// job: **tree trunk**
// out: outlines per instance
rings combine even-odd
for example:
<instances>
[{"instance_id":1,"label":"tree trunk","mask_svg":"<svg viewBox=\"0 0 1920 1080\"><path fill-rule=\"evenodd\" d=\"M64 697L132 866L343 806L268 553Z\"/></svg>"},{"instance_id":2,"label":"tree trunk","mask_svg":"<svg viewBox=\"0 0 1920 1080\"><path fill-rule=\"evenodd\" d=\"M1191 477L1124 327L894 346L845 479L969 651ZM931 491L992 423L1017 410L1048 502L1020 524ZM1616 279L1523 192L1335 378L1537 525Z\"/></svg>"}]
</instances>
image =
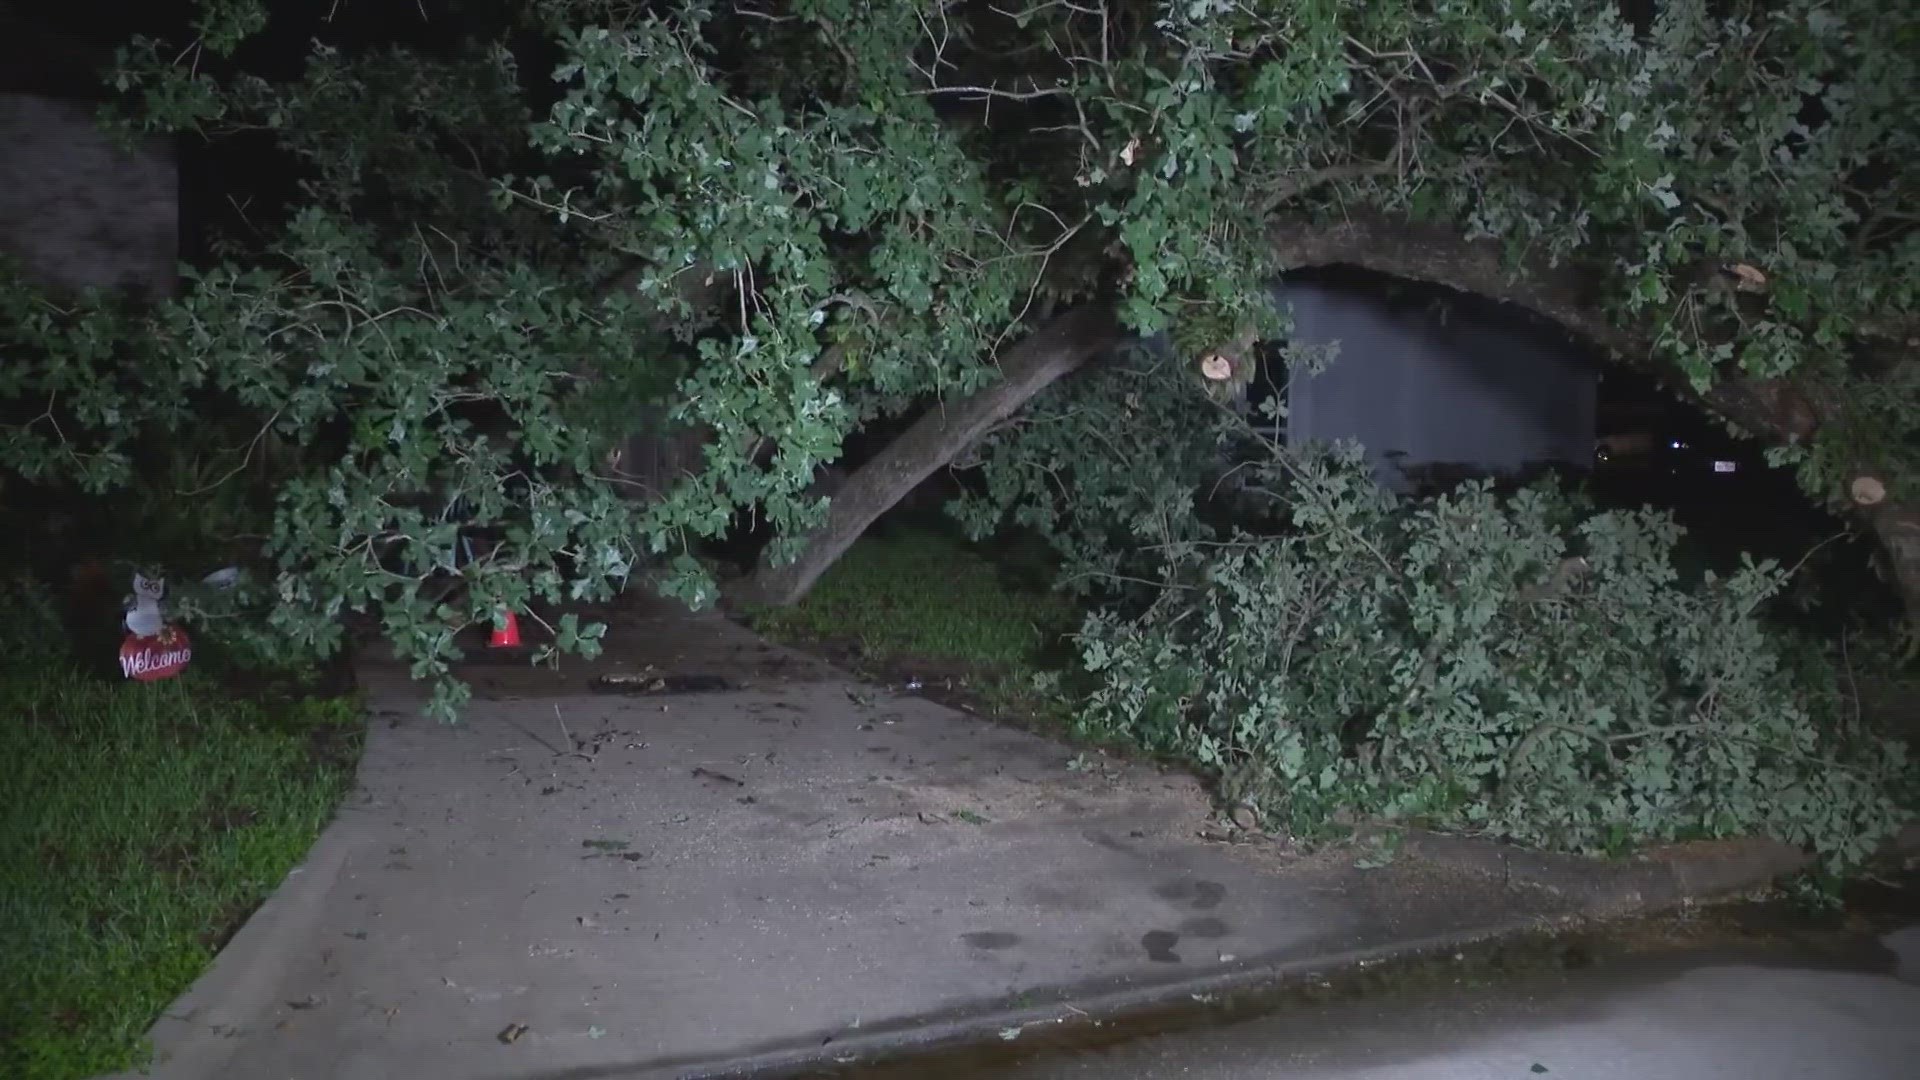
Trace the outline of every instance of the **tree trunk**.
<instances>
[{"instance_id":1,"label":"tree trunk","mask_svg":"<svg viewBox=\"0 0 1920 1080\"><path fill-rule=\"evenodd\" d=\"M1654 337L1643 328L1620 325L1603 310L1594 293L1592 275L1572 265L1552 266L1540 258L1514 268L1505 261L1499 240L1471 240L1445 227L1415 224L1395 218L1358 213L1339 221L1323 222L1303 216L1280 219L1272 235L1282 266L1289 269L1344 264L1415 281L1445 286L1513 304L1550 318L1630 364L1646 369L1655 357ZM1759 436L1789 443L1804 441L1836 416L1837 406L1815 386L1784 380L1736 380L1717 385L1697 400L1702 407ZM1910 623L1920 628L1920 507L1903 500L1864 505L1852 499L1853 518L1870 529L1881 544ZM1913 348L1911 328L1897 327L1885 335L1897 350ZM1872 462L1859 462L1858 471L1871 472ZM1833 492L1828 497L1840 502L1844 493Z\"/></svg>"},{"instance_id":2,"label":"tree trunk","mask_svg":"<svg viewBox=\"0 0 1920 1080\"><path fill-rule=\"evenodd\" d=\"M1866 513L1886 554L1893 583L1904 604L1910 624L1920 628L1920 508L1908 503L1884 504Z\"/></svg>"},{"instance_id":3,"label":"tree trunk","mask_svg":"<svg viewBox=\"0 0 1920 1080\"><path fill-rule=\"evenodd\" d=\"M783 606L800 600L819 578L872 523L934 473L1022 407L1039 392L1121 341L1121 328L1110 306L1094 303L1066 314L1022 341L1000 357L1000 377L965 400L935 406L878 455L847 478L831 499L827 522L812 534L797 561L779 566L763 565L730 599L742 604Z\"/></svg>"}]
</instances>

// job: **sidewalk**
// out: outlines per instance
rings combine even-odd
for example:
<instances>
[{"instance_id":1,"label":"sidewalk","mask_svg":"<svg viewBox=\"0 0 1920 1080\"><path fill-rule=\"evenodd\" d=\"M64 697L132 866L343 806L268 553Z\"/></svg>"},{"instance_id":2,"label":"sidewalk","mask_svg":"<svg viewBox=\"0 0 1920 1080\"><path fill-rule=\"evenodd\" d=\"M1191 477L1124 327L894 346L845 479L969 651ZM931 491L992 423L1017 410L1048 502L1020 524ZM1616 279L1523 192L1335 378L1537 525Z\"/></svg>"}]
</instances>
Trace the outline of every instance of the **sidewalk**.
<instances>
[{"instance_id":1,"label":"sidewalk","mask_svg":"<svg viewBox=\"0 0 1920 1080\"><path fill-rule=\"evenodd\" d=\"M397 667L367 664L360 676L373 713L357 790L310 856L156 1029L156 1077L368 1080L454 1078L552 1080L729 1074L738 1068L829 1060L932 1039L1007 1032L1124 1004L1142 1004L1514 929L1571 909L1575 901L1402 860L1381 869L1356 869L1352 852L1293 859L1272 846L1211 843L1198 838L1209 804L1194 779L1136 766L1108 776L1068 770L1069 749L914 697L858 685L819 662L771 647L723 620L656 605L615 623L604 660L556 674L521 667L475 666L476 699L457 728L421 720L422 694ZM628 693L595 691L592 680L607 674L725 677L730 689Z\"/></svg>"}]
</instances>

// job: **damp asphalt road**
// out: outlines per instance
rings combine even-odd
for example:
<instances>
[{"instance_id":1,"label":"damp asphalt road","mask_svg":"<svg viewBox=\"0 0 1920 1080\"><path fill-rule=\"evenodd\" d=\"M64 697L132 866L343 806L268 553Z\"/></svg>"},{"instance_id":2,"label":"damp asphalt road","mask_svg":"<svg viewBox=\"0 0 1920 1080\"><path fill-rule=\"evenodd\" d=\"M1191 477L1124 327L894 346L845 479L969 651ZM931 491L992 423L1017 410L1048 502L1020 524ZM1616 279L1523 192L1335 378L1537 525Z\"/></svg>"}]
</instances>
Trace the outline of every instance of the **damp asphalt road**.
<instances>
[{"instance_id":1,"label":"damp asphalt road","mask_svg":"<svg viewBox=\"0 0 1920 1080\"><path fill-rule=\"evenodd\" d=\"M1263 1017L1134 1039L1103 1048L1043 1051L1024 1060L919 1062L912 1073L921 1080L968 1074L1020 1080L1111 1078L1206 1080L1561 1080L1789 1080L1901 1080L1920 1075L1920 923L1903 931L1865 940L1856 955L1841 957L1785 946L1712 954L1667 952L1614 958L1582 968L1482 986L1433 986L1316 1006L1281 1009Z\"/></svg>"}]
</instances>

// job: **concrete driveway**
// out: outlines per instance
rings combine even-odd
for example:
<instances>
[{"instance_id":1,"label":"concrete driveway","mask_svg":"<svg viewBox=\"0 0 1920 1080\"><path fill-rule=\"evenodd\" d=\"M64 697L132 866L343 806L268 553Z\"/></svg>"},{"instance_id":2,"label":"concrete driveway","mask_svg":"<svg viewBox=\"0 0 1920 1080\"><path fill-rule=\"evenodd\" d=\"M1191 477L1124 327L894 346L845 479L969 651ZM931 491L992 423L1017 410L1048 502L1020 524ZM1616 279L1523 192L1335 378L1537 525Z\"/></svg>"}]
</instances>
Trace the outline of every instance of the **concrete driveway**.
<instances>
[{"instance_id":1,"label":"concrete driveway","mask_svg":"<svg viewBox=\"0 0 1920 1080\"><path fill-rule=\"evenodd\" d=\"M555 673L489 664L471 670L481 693L457 727L419 719L422 694L394 665L366 664L360 675L373 714L357 790L306 861L156 1028L156 1077L288 1080L423 1080L440 1077L540 1080L699 1075L856 1056L915 1042L1023 1030L1096 1010L1187 995L1524 926L1566 909L1558 897L1408 863L1363 871L1350 851L1299 858L1270 845L1203 841L1209 803L1195 779L1146 767L1071 771L1071 749L919 698L857 683L817 662L770 647L722 619L658 607L619 620L604 660ZM608 674L629 680L618 693L594 688Z\"/></svg>"}]
</instances>

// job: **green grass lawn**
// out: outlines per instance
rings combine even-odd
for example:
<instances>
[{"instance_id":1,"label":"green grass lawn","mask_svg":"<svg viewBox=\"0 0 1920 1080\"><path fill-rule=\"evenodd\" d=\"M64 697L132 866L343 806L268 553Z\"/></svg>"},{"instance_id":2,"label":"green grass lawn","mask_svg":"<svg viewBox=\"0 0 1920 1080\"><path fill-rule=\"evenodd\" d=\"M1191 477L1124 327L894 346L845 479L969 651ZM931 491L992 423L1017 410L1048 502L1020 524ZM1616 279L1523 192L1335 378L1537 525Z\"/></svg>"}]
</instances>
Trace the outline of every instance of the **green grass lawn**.
<instances>
[{"instance_id":1,"label":"green grass lawn","mask_svg":"<svg viewBox=\"0 0 1920 1080\"><path fill-rule=\"evenodd\" d=\"M753 618L755 628L773 639L799 645L857 648L859 663L885 669L925 662L960 664L977 675L977 690L990 693L1028 682L1032 674L1058 665L1062 636L1078 627L1081 611L1072 599L1047 592L1044 571L1029 552L1010 560L993 561L963 540L935 532L908 531L889 536L870 535L857 542L824 576L804 600L793 607L763 611Z\"/></svg>"},{"instance_id":2,"label":"green grass lawn","mask_svg":"<svg viewBox=\"0 0 1920 1080\"><path fill-rule=\"evenodd\" d=\"M190 985L229 936L302 858L348 788L360 727L357 705L347 699L297 698L273 703L233 698L202 672L151 685L84 676L65 662L48 660L0 667L0 719L7 733L8 766L0 773L0 1076L15 1080L78 1078L137 1065L144 1054L144 1035L161 1010Z\"/></svg>"}]
</instances>

